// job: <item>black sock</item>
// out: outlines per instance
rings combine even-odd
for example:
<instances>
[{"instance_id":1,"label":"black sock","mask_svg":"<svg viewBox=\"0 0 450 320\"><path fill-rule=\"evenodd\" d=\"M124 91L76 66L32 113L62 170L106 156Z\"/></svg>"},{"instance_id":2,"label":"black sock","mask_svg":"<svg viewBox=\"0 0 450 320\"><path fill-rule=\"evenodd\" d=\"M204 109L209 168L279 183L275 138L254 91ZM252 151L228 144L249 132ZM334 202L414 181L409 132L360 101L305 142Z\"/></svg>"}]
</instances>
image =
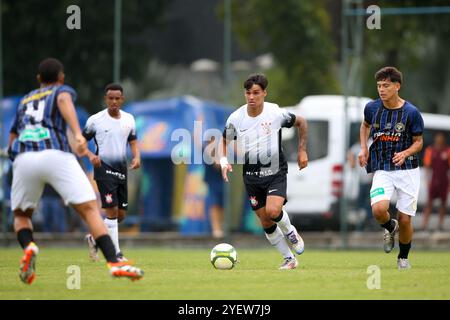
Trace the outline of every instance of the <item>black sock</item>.
<instances>
[{"instance_id":1,"label":"black sock","mask_svg":"<svg viewBox=\"0 0 450 320\"><path fill-rule=\"evenodd\" d=\"M25 229L20 229L17 233L17 237L18 241L23 249L24 249L32 242L34 242L32 231L32 230L28 228L23 228Z\"/></svg>"},{"instance_id":2,"label":"black sock","mask_svg":"<svg viewBox=\"0 0 450 320\"><path fill-rule=\"evenodd\" d=\"M264 230L266 234L273 234L271 233L275 232L276 228L277 228L277 224L273 224L275 225L270 226L272 227L264 228Z\"/></svg>"},{"instance_id":3,"label":"black sock","mask_svg":"<svg viewBox=\"0 0 450 320\"><path fill-rule=\"evenodd\" d=\"M383 224L381 224L382 227L386 229L390 232L394 231L395 225L394 221L390 218L389 221Z\"/></svg>"},{"instance_id":4,"label":"black sock","mask_svg":"<svg viewBox=\"0 0 450 320\"><path fill-rule=\"evenodd\" d=\"M106 234L101 236L96 239L95 240L97 247L101 250L107 261L108 262L114 262L112 263L118 262L116 255L116 251L113 243L109 235Z\"/></svg>"},{"instance_id":5,"label":"black sock","mask_svg":"<svg viewBox=\"0 0 450 320\"><path fill-rule=\"evenodd\" d=\"M270 219L273 221L277 223L283 218L283 211L281 211L281 212L278 217L277 217L273 219Z\"/></svg>"},{"instance_id":6,"label":"black sock","mask_svg":"<svg viewBox=\"0 0 450 320\"><path fill-rule=\"evenodd\" d=\"M407 259L408 257L409 252L411 247L411 242L407 243L409 244L404 244L400 242L399 243L399 247L400 251L398 257L400 259Z\"/></svg>"}]
</instances>

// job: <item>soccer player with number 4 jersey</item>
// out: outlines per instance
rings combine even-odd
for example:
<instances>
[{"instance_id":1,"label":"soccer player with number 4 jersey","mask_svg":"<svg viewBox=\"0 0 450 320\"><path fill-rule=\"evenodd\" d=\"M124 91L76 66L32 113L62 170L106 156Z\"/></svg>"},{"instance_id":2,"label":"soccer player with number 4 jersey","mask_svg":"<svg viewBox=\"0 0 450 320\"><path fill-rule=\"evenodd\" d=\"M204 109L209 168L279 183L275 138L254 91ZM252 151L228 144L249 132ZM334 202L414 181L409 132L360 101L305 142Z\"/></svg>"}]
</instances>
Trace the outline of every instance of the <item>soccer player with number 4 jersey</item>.
<instances>
[{"instance_id":1,"label":"soccer player with number 4 jersey","mask_svg":"<svg viewBox=\"0 0 450 320\"><path fill-rule=\"evenodd\" d=\"M393 250L395 243L395 236L399 232L399 247L400 251L397 258L398 270L411 268L408 258L413 234L412 217L416 214L420 183L420 177L418 153L422 150L424 123L422 117L417 107L400 97L399 92L403 81L401 72L393 67L386 67L379 70L375 75L378 93L380 98L368 103L364 110L364 119L360 128L360 136L361 150L358 157L361 166L365 166L368 173L375 172L370 193L373 214L377 222L385 229L384 238L384 250L387 254ZM398 219L393 219L388 211L391 198L395 191L397 198ZM373 141L368 151L367 144L370 135Z\"/></svg>"},{"instance_id":2,"label":"soccer player with number 4 jersey","mask_svg":"<svg viewBox=\"0 0 450 320\"><path fill-rule=\"evenodd\" d=\"M81 168L76 158L72 152L66 130L70 129L74 137L74 147L78 155L83 156L87 153L87 143L81 132L74 104L76 97L74 89L64 84L63 64L55 58L47 58L39 64L37 78L41 87L24 96L18 105L15 118L10 131L8 152L13 163L13 178L11 196L11 206L14 213L14 227L18 240L24 251L20 263L19 273L21 281L30 285L36 277L36 262L39 250L33 238L33 228L31 217L42 195L45 184L49 184L60 194L66 205L71 204L87 224L98 246L105 256L112 277L127 277L135 281L143 276L143 271L127 263L119 262L116 256L114 245L103 222L97 206L95 193L86 175Z\"/></svg>"}]
</instances>

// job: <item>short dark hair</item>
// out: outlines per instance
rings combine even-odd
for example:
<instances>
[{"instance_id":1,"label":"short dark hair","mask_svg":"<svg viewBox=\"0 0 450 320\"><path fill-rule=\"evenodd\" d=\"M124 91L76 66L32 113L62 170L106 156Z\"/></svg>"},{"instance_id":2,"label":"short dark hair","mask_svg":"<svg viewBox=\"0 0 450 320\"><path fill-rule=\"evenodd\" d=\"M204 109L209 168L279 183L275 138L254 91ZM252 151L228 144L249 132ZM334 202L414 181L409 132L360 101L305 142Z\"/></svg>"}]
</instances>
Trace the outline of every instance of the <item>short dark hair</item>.
<instances>
[{"instance_id":1,"label":"short dark hair","mask_svg":"<svg viewBox=\"0 0 450 320\"><path fill-rule=\"evenodd\" d=\"M252 74L254 75L250 75L246 81L244 83L244 87L247 91L248 90L254 85L258 85L264 90L267 88L268 84L268 80L264 74Z\"/></svg>"},{"instance_id":2,"label":"short dark hair","mask_svg":"<svg viewBox=\"0 0 450 320\"><path fill-rule=\"evenodd\" d=\"M389 66L383 68L376 72L375 77L376 81L379 81L388 80L392 82L397 82L401 84L402 84L403 78L402 74L397 68Z\"/></svg>"},{"instance_id":3,"label":"short dark hair","mask_svg":"<svg viewBox=\"0 0 450 320\"><path fill-rule=\"evenodd\" d=\"M57 59L53 58L47 58L43 60L39 63L38 69L38 73L40 77L40 81L43 83L53 83L58 81L58 77L59 73L64 71L64 67L62 63Z\"/></svg>"},{"instance_id":4,"label":"short dark hair","mask_svg":"<svg viewBox=\"0 0 450 320\"><path fill-rule=\"evenodd\" d=\"M113 90L114 91L119 90L123 95L123 89L121 85L116 83L112 83L108 84L105 88L104 93L106 95L109 90Z\"/></svg>"}]
</instances>

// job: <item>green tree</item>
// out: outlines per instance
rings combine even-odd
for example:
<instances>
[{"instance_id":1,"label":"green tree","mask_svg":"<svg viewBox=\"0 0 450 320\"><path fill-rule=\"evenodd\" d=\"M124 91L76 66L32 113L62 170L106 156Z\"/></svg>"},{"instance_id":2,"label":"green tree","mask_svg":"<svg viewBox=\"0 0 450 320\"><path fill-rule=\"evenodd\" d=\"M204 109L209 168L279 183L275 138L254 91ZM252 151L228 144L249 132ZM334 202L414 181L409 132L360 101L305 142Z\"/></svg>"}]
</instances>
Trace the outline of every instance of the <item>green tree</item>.
<instances>
[{"instance_id":1,"label":"green tree","mask_svg":"<svg viewBox=\"0 0 450 320\"><path fill-rule=\"evenodd\" d=\"M78 103L84 106L92 112L98 111L104 86L113 80L114 1L106 0L95 1L81 0L46 1L26 1L4 0L2 4L3 42L4 52L4 95L22 94L36 87L37 64L44 58L50 56L60 59L65 64L66 82L78 91ZM161 15L171 0L134 0L132 1L122 1L122 65L121 70L122 78L130 77L138 80L142 76L151 57L150 33L162 24ZM66 11L69 5L78 5L81 10L81 30L69 30L65 24L70 15Z\"/></svg>"},{"instance_id":2,"label":"green tree","mask_svg":"<svg viewBox=\"0 0 450 320\"><path fill-rule=\"evenodd\" d=\"M282 105L291 105L297 103L304 95L332 93L337 91L337 84L333 69L335 50L330 35L330 25L329 16L325 7L325 1L271 0L249 0L247 1L233 1L232 13L233 17L233 27L242 45L249 50L254 50L271 52L274 56L278 67L268 72L270 91L270 98Z\"/></svg>"},{"instance_id":3,"label":"green tree","mask_svg":"<svg viewBox=\"0 0 450 320\"><path fill-rule=\"evenodd\" d=\"M364 65L363 71L364 79L363 94L372 97L377 97L376 87L374 77L375 72L382 67L389 65L398 67L403 73L405 80L400 94L410 101L419 106L421 110L436 113L450 113L450 61L448 57L450 50L450 14L404 15L385 15L381 14L381 29L365 30L364 39L365 45L363 57ZM448 0L429 0L425 2L418 0L410 0L396 1L380 0L375 3L382 9L397 7L405 9L409 7L428 7L449 6Z\"/></svg>"}]
</instances>

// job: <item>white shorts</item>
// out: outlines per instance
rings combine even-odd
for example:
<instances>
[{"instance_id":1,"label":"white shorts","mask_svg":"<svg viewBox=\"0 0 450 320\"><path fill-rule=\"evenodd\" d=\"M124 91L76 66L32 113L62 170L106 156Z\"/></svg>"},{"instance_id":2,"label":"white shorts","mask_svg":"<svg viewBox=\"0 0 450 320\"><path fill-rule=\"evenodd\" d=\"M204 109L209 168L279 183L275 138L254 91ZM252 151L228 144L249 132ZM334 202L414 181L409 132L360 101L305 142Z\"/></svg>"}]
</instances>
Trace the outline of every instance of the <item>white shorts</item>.
<instances>
[{"instance_id":1,"label":"white shorts","mask_svg":"<svg viewBox=\"0 0 450 320\"><path fill-rule=\"evenodd\" d=\"M79 204L97 199L92 186L84 172L73 154L57 150L46 150L36 152L26 152L18 155L13 163L13 178L11 194L11 204L12 210L19 209L23 211L27 209L36 208L39 201L42 195L45 183L50 184L60 195L66 205L71 204Z\"/></svg>"},{"instance_id":2,"label":"white shorts","mask_svg":"<svg viewBox=\"0 0 450 320\"><path fill-rule=\"evenodd\" d=\"M374 175L372 185L370 192L371 201L371 205L384 200L390 200L394 192L397 191L397 201L396 208L401 212L414 217L416 212L420 185L420 172L418 167L414 169L406 170L389 171L377 170Z\"/></svg>"}]
</instances>

